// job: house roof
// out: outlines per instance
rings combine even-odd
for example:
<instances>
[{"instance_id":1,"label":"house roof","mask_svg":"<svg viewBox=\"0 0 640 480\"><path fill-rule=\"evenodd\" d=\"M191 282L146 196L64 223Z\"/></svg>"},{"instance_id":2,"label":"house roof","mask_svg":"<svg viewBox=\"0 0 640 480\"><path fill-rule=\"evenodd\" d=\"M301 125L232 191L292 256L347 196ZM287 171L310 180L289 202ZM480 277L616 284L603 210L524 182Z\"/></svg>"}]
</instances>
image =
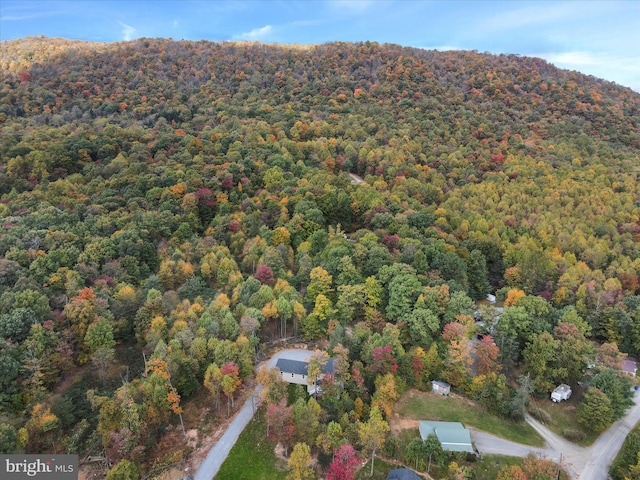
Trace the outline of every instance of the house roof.
<instances>
[{"instance_id":1,"label":"house roof","mask_svg":"<svg viewBox=\"0 0 640 480\"><path fill-rule=\"evenodd\" d=\"M307 375L309 362L283 358L279 358L276 363L276 367L280 369L280 371L288 373L303 375ZM334 373L335 369L334 362L334 358L329 358L326 365L324 366L323 373Z\"/></svg>"},{"instance_id":2,"label":"house roof","mask_svg":"<svg viewBox=\"0 0 640 480\"><path fill-rule=\"evenodd\" d=\"M442 445L443 450L458 452L467 452L472 453L474 452L469 431L459 422L423 421L419 421L419 430L423 441L426 440L429 434L435 434Z\"/></svg>"},{"instance_id":3,"label":"house roof","mask_svg":"<svg viewBox=\"0 0 640 480\"><path fill-rule=\"evenodd\" d=\"M391 470L385 480L421 480L421 477L411 470L407 468L400 468Z\"/></svg>"},{"instance_id":4,"label":"house roof","mask_svg":"<svg viewBox=\"0 0 640 480\"><path fill-rule=\"evenodd\" d=\"M280 369L280 371L288 373L292 373L302 375L306 375L307 373L308 362L303 361L281 358L277 360L276 367Z\"/></svg>"},{"instance_id":5,"label":"house roof","mask_svg":"<svg viewBox=\"0 0 640 480\"><path fill-rule=\"evenodd\" d=\"M560 393L571 392L571 388L569 385L565 384L561 384L554 389L554 393Z\"/></svg>"}]
</instances>

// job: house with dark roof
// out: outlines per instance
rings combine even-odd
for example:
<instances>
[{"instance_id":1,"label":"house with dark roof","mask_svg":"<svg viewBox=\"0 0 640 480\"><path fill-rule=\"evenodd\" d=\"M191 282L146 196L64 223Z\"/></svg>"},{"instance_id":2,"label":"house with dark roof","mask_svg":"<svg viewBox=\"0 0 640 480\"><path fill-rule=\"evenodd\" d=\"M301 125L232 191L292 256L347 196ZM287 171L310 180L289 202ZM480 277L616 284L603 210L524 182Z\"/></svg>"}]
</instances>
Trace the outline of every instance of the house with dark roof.
<instances>
[{"instance_id":1,"label":"house with dark roof","mask_svg":"<svg viewBox=\"0 0 640 480\"><path fill-rule=\"evenodd\" d=\"M443 451L475 453L474 452L469 430L459 422L425 421L419 421L419 429L422 440L425 441L430 434L435 434L441 444Z\"/></svg>"},{"instance_id":2,"label":"house with dark roof","mask_svg":"<svg viewBox=\"0 0 640 480\"><path fill-rule=\"evenodd\" d=\"M332 375L335 373L334 358L329 358L323 369L323 373L322 377L309 381L308 374L308 368L309 362L284 358L277 359L276 367L280 370L281 378L286 382L295 384L306 385L309 394L313 395L321 392L320 383L324 380L327 375Z\"/></svg>"},{"instance_id":3,"label":"house with dark roof","mask_svg":"<svg viewBox=\"0 0 640 480\"><path fill-rule=\"evenodd\" d=\"M419 476L413 471L406 467L404 468L394 469L390 471L385 480L422 480L420 476Z\"/></svg>"}]
</instances>

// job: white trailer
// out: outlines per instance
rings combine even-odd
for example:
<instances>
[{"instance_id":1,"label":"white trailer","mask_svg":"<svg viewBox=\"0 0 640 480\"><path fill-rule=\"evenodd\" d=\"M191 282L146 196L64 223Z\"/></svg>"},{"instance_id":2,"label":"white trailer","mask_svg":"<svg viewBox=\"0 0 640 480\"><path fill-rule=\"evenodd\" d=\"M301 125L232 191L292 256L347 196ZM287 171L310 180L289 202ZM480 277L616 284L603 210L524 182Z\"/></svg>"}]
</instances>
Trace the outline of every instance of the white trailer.
<instances>
[{"instance_id":1,"label":"white trailer","mask_svg":"<svg viewBox=\"0 0 640 480\"><path fill-rule=\"evenodd\" d=\"M551 400L555 402L559 402L563 400L568 400L571 396L572 391L570 386L566 384L560 384L551 394Z\"/></svg>"}]
</instances>

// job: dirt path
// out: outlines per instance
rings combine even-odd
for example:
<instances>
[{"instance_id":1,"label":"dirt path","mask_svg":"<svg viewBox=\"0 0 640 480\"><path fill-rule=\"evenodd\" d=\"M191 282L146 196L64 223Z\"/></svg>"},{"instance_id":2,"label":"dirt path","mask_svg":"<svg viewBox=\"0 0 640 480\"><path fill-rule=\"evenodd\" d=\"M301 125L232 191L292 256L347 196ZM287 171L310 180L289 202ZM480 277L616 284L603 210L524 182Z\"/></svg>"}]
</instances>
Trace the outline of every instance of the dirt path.
<instances>
[{"instance_id":1,"label":"dirt path","mask_svg":"<svg viewBox=\"0 0 640 480\"><path fill-rule=\"evenodd\" d=\"M355 174L351 173L349 173L349 175L351 178L351 183L354 184L361 184L365 183L363 178Z\"/></svg>"}]
</instances>

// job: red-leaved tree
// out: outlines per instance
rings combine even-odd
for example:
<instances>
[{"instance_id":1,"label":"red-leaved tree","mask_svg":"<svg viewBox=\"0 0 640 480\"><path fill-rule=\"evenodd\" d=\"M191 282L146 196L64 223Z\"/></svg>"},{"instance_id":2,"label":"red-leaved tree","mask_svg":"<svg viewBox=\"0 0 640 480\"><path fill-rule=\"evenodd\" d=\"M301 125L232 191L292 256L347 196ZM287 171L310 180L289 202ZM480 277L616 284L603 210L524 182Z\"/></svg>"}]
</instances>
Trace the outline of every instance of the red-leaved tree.
<instances>
[{"instance_id":1,"label":"red-leaved tree","mask_svg":"<svg viewBox=\"0 0 640 480\"><path fill-rule=\"evenodd\" d=\"M266 265L260 264L256 267L256 272L254 276L260 282L265 285L273 285L274 281L274 274L271 268Z\"/></svg>"},{"instance_id":2,"label":"red-leaved tree","mask_svg":"<svg viewBox=\"0 0 640 480\"><path fill-rule=\"evenodd\" d=\"M451 322L446 324L443 331L443 338L445 341L450 343L454 340L460 341L463 338L467 337L467 327L459 322Z\"/></svg>"},{"instance_id":3,"label":"red-leaved tree","mask_svg":"<svg viewBox=\"0 0 640 480\"><path fill-rule=\"evenodd\" d=\"M334 461L330 464L327 476L327 480L352 480L356 472L359 462L355 450L352 445L343 445L334 451Z\"/></svg>"},{"instance_id":4,"label":"red-leaved tree","mask_svg":"<svg viewBox=\"0 0 640 480\"><path fill-rule=\"evenodd\" d=\"M393 372L398 368L397 360L395 358L392 352L392 348L389 344L383 347L376 347L372 350L371 357L371 361L369 367L371 372L375 374L382 374L382 375Z\"/></svg>"},{"instance_id":5,"label":"red-leaved tree","mask_svg":"<svg viewBox=\"0 0 640 480\"><path fill-rule=\"evenodd\" d=\"M486 375L490 373L497 373L500 366L497 361L499 354L499 349L491 336L487 335L479 342L475 345L476 363L476 372L481 375Z\"/></svg>"},{"instance_id":6,"label":"red-leaved tree","mask_svg":"<svg viewBox=\"0 0 640 480\"><path fill-rule=\"evenodd\" d=\"M235 392L242 383L239 374L239 369L238 365L232 362L229 362L220 369L222 375L221 384L222 390L228 401L228 415L230 415L230 406L234 407L234 399L233 397Z\"/></svg>"},{"instance_id":7,"label":"red-leaved tree","mask_svg":"<svg viewBox=\"0 0 640 480\"><path fill-rule=\"evenodd\" d=\"M295 429L292 414L292 407L287 407L286 403L286 399L282 399L278 404L268 404L266 414L268 439L273 442L278 443L282 443L285 449L285 455L287 455L289 444L294 435Z\"/></svg>"}]
</instances>

